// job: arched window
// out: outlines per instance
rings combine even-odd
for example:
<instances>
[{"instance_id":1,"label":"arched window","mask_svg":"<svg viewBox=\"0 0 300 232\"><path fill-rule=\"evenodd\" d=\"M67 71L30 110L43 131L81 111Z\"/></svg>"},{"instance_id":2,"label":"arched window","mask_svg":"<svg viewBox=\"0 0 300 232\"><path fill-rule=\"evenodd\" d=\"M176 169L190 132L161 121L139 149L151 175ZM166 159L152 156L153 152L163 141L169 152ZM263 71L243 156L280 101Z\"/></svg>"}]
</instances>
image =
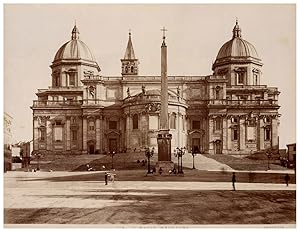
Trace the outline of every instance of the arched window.
<instances>
[{"instance_id":1,"label":"arched window","mask_svg":"<svg viewBox=\"0 0 300 232\"><path fill-rule=\"evenodd\" d=\"M131 67L131 73L135 72L134 71L134 67L132 65Z\"/></svg>"},{"instance_id":2,"label":"arched window","mask_svg":"<svg viewBox=\"0 0 300 232\"><path fill-rule=\"evenodd\" d=\"M125 66L125 73L128 73L128 68L129 67Z\"/></svg>"},{"instance_id":3,"label":"arched window","mask_svg":"<svg viewBox=\"0 0 300 232\"><path fill-rule=\"evenodd\" d=\"M136 114L134 115L133 116L133 129L138 129L138 115Z\"/></svg>"},{"instance_id":4,"label":"arched window","mask_svg":"<svg viewBox=\"0 0 300 232\"><path fill-rule=\"evenodd\" d=\"M173 112L170 116L170 129L176 129L176 116Z\"/></svg>"}]
</instances>

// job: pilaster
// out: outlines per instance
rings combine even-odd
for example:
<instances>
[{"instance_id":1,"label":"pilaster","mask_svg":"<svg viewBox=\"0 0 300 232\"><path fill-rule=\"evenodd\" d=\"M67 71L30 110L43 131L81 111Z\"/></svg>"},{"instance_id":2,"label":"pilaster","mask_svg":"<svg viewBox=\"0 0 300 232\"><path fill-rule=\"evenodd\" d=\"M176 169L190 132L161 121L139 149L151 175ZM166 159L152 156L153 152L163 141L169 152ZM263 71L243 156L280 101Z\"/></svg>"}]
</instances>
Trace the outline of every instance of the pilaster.
<instances>
[{"instance_id":1,"label":"pilaster","mask_svg":"<svg viewBox=\"0 0 300 232\"><path fill-rule=\"evenodd\" d=\"M100 126L100 117L98 117L100 116L96 117L96 150L98 150L99 152L100 148L100 133L101 135Z\"/></svg>"},{"instance_id":2,"label":"pilaster","mask_svg":"<svg viewBox=\"0 0 300 232\"><path fill-rule=\"evenodd\" d=\"M244 117L240 117L239 122L241 123L239 124L240 130L240 136L239 141L240 139L239 143L240 147L239 146L240 150L240 151L244 151L245 149L245 119Z\"/></svg>"},{"instance_id":3,"label":"pilaster","mask_svg":"<svg viewBox=\"0 0 300 232\"><path fill-rule=\"evenodd\" d=\"M38 142L39 142L38 124L38 116L34 116L33 119L33 148L34 150L38 150L39 146Z\"/></svg>"},{"instance_id":4,"label":"pilaster","mask_svg":"<svg viewBox=\"0 0 300 232\"><path fill-rule=\"evenodd\" d=\"M264 148L264 128L263 124L264 126L263 118L260 118L259 121L259 150L263 150Z\"/></svg>"},{"instance_id":5,"label":"pilaster","mask_svg":"<svg viewBox=\"0 0 300 232\"><path fill-rule=\"evenodd\" d=\"M83 135L83 139L82 143L83 145L83 149L82 149L84 153L87 152L87 119L85 115L83 118L83 129L82 133Z\"/></svg>"},{"instance_id":6,"label":"pilaster","mask_svg":"<svg viewBox=\"0 0 300 232\"><path fill-rule=\"evenodd\" d=\"M52 150L52 140L53 136L52 131L52 125L50 120L48 118L46 125L48 126L46 126L47 142L47 150L50 151Z\"/></svg>"},{"instance_id":7,"label":"pilaster","mask_svg":"<svg viewBox=\"0 0 300 232\"><path fill-rule=\"evenodd\" d=\"M70 129L70 118L68 115L66 118L66 150L69 151L71 146L70 147L71 142L70 137L71 130Z\"/></svg>"}]
</instances>

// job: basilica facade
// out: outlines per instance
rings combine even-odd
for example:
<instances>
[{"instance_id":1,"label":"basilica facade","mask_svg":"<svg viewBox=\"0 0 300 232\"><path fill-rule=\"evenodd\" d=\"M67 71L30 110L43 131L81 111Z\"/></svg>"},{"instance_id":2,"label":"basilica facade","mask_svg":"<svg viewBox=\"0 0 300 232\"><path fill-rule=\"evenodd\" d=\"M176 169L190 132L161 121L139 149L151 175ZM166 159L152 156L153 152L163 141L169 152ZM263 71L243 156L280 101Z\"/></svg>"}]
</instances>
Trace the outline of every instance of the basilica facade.
<instances>
[{"instance_id":1,"label":"basilica facade","mask_svg":"<svg viewBox=\"0 0 300 232\"><path fill-rule=\"evenodd\" d=\"M51 65L52 73L52 85L47 89L38 89L36 94L38 99L33 101L33 151L50 154L95 154L111 152L125 152L138 151L147 147L154 147L157 152L157 136L160 128L161 76L139 76L139 61L135 55L130 32L124 58L121 61L121 75L117 77L113 76L102 76L100 67L86 44L79 39L79 29L74 26L70 40L59 48ZM277 88L268 86L263 84L262 63L254 46L242 38L240 26L237 21L233 29L233 37L221 47L212 66L212 75L204 76L168 76L168 104L169 128L172 135L171 145L173 149L177 147L186 147L190 152L192 148L196 152L215 154L245 154L270 148L278 148L279 109L278 100L279 92Z\"/></svg>"}]
</instances>

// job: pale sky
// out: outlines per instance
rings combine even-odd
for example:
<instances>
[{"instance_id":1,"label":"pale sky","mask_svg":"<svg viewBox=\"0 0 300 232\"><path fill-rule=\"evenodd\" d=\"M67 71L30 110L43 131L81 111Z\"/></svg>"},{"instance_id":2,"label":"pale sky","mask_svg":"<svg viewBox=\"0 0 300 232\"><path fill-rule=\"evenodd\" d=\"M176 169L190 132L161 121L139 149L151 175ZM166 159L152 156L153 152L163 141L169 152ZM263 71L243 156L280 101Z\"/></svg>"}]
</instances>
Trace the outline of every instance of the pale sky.
<instances>
[{"instance_id":1,"label":"pale sky","mask_svg":"<svg viewBox=\"0 0 300 232\"><path fill-rule=\"evenodd\" d=\"M103 76L119 76L121 71L121 64L120 60L124 55L128 39L128 29L132 30L132 38L135 54L140 62L139 71L140 75L160 75L160 48L162 35L160 29L164 26L168 29L167 34L168 56L168 75L212 75L211 67L221 46L232 37L232 31L237 16L242 30L242 37L255 46L264 64L261 84L265 84L271 87L278 87L281 93L279 97L280 111L280 148L286 148L286 143L294 143L296 138L296 63L295 5L233 5L229 4L223 5L116 5L85 5L4 5L4 110L13 117L13 141L24 141L32 139L32 112L30 108L32 101L37 99L35 94L38 88L49 88L51 81L51 70L49 66L60 46L70 39L75 20L80 32L80 39L87 44L94 55L102 71Z\"/></svg>"}]
</instances>

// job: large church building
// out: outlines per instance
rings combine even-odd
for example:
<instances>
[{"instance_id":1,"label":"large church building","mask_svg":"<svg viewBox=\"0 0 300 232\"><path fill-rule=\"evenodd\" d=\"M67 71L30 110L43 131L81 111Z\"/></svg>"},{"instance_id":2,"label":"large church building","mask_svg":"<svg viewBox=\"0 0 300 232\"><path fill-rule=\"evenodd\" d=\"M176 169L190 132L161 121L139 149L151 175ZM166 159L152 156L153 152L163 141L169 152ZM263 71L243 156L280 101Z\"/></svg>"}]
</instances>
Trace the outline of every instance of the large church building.
<instances>
[{"instance_id":1,"label":"large church building","mask_svg":"<svg viewBox=\"0 0 300 232\"><path fill-rule=\"evenodd\" d=\"M138 151L146 147L154 147L157 153L157 136L160 128L161 76L139 76L139 60L135 54L130 32L124 57L121 61L121 76L102 76L100 68L88 46L79 37L79 31L75 24L72 32L71 39L59 48L51 65L52 73L51 77L52 83L48 89L38 89L36 94L38 99L33 101L33 151L45 154L95 154L111 152L125 152ZM262 63L254 46L242 38L239 22L235 23L232 38L221 47L212 66L212 75L202 76L168 76L168 104L169 126L172 137L171 144L172 150L177 147L185 147L190 151L194 149L202 153L219 154L244 154L271 148L278 148L279 107L278 102L279 90L275 87L269 87L263 84Z\"/></svg>"}]
</instances>

